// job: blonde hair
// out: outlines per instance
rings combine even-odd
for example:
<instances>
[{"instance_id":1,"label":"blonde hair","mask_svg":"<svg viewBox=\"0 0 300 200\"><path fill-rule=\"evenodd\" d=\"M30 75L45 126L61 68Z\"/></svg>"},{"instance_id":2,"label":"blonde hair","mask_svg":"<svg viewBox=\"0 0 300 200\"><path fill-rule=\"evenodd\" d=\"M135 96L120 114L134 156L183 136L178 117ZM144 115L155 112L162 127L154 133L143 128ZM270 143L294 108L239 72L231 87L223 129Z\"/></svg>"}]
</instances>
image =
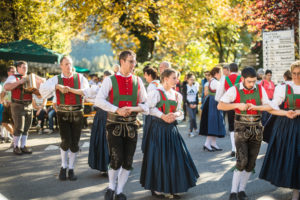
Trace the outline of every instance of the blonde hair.
<instances>
[{"instance_id":1,"label":"blonde hair","mask_svg":"<svg viewBox=\"0 0 300 200\"><path fill-rule=\"evenodd\" d=\"M292 73L294 69L300 67L300 60L299 60L295 61L295 62L291 64L291 71Z\"/></svg>"}]
</instances>

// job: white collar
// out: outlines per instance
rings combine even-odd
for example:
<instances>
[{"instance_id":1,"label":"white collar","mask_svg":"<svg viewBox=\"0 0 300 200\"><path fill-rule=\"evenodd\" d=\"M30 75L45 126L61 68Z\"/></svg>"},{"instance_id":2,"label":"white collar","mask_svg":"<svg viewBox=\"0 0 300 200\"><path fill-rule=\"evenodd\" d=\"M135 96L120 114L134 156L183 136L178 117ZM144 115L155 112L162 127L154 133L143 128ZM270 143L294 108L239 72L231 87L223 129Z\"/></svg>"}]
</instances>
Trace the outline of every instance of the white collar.
<instances>
[{"instance_id":1,"label":"white collar","mask_svg":"<svg viewBox=\"0 0 300 200\"><path fill-rule=\"evenodd\" d=\"M248 89L245 88L242 82L240 82L239 86L239 90L245 89L248 90ZM252 90L256 89L256 83L252 89L249 90Z\"/></svg>"},{"instance_id":2,"label":"white collar","mask_svg":"<svg viewBox=\"0 0 300 200\"><path fill-rule=\"evenodd\" d=\"M131 77L132 75L132 74L131 72L128 76L124 76L124 75L119 72L121 71L119 71L115 74L123 77Z\"/></svg>"},{"instance_id":3,"label":"white collar","mask_svg":"<svg viewBox=\"0 0 300 200\"><path fill-rule=\"evenodd\" d=\"M69 77L65 77L63 73L61 73L61 78L69 78L73 77L74 73L72 71L72 75Z\"/></svg>"}]
</instances>

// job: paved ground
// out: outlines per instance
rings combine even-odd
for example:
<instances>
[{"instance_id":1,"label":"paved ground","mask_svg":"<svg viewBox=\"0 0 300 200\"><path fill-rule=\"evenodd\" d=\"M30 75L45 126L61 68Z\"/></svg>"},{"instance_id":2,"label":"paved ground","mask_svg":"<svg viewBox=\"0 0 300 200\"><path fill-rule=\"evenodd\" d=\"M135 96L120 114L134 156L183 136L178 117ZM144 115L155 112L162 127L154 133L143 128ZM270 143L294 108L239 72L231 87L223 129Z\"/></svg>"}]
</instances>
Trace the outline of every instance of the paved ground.
<instances>
[{"instance_id":1,"label":"paved ground","mask_svg":"<svg viewBox=\"0 0 300 200\"><path fill-rule=\"evenodd\" d=\"M90 129L84 129L80 143L81 151L79 154L75 171L78 177L78 181L72 182L68 181L62 182L58 180L58 173L60 168L59 141L59 134L55 133L50 135L38 135L34 133L29 136L29 145L33 147L34 153L30 155L15 156L9 148L9 144L0 144L0 200L5 199L14 199L18 200L31 199L57 199L61 200L68 199L103 199L105 189L108 185L108 179L100 176L98 171L90 169L87 163ZM182 195L182 199L207 200L222 200L228 199L230 191L232 174L231 169L235 163L235 159L230 157L230 136L218 140L218 145L225 150L221 152L204 152L202 148L205 138L201 136L192 138L188 138L187 133L187 123L180 123L179 128L197 167L200 177L197 183L197 186L191 189L186 193ZM290 189L277 188L265 181L258 179L258 175L263 161L267 145L263 143L257 162L256 173L252 175L247 186L247 193L251 200L270 200L274 199L283 200L287 200L291 199ZM138 144L134 159L134 168L125 187L125 193L129 199L139 200L146 199L152 199L149 191L144 190L139 183L140 171L142 159L141 147L141 138L139 137Z\"/></svg>"}]
</instances>

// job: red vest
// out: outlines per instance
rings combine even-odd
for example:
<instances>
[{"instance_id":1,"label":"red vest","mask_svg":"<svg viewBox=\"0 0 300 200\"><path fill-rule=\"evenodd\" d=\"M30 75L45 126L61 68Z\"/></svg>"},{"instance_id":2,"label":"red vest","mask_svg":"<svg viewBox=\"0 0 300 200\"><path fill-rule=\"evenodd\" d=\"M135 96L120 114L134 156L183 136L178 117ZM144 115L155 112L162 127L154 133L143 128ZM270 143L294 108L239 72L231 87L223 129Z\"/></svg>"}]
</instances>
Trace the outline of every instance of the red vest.
<instances>
[{"instance_id":1,"label":"red vest","mask_svg":"<svg viewBox=\"0 0 300 200\"><path fill-rule=\"evenodd\" d=\"M82 97L79 95L72 93L66 93L64 94L62 93L58 90L56 90L57 104L58 105L62 104L63 105L81 105L82 103ZM59 75L57 76L58 80L58 84L59 84L70 87L70 88L79 89L80 89L80 78L78 73L74 73L72 77L68 78L62 78L61 75Z\"/></svg>"},{"instance_id":2,"label":"red vest","mask_svg":"<svg viewBox=\"0 0 300 200\"><path fill-rule=\"evenodd\" d=\"M20 85L11 91L12 93L12 99L20 101L32 101L32 94L30 93L28 93L24 90L23 85ZM19 74L16 74L14 75L17 81L21 79L22 79L23 76Z\"/></svg>"},{"instance_id":3,"label":"red vest","mask_svg":"<svg viewBox=\"0 0 300 200\"><path fill-rule=\"evenodd\" d=\"M256 89L248 90L244 89L240 90L239 88L240 83L239 83L235 85L236 91L236 98L234 102L235 103L251 103L254 105L261 105L262 93L262 89L260 85L256 85ZM259 111L249 110L245 111L241 111L237 109L235 109L235 112L239 114L241 114L256 115L260 113Z\"/></svg>"},{"instance_id":4,"label":"red vest","mask_svg":"<svg viewBox=\"0 0 300 200\"><path fill-rule=\"evenodd\" d=\"M114 75L110 76L112 83L112 88L109 93L109 102L114 105L119 107L120 108L127 106L137 106L138 102L138 98L140 91L140 86L138 82L138 77L133 75L129 77L125 77L118 75Z\"/></svg>"},{"instance_id":5,"label":"red vest","mask_svg":"<svg viewBox=\"0 0 300 200\"><path fill-rule=\"evenodd\" d=\"M159 110L165 114L176 112L178 102L177 104L177 93L176 96L176 101L172 100L169 100L165 94L162 90L158 89L158 90L160 94L160 100L156 106Z\"/></svg>"},{"instance_id":6,"label":"red vest","mask_svg":"<svg viewBox=\"0 0 300 200\"><path fill-rule=\"evenodd\" d=\"M236 84L241 82L240 76L241 78L241 76L236 74L232 74L228 76L225 78L225 84L224 86L226 92L228 89ZM230 80L230 84L229 82Z\"/></svg>"},{"instance_id":7,"label":"red vest","mask_svg":"<svg viewBox=\"0 0 300 200\"><path fill-rule=\"evenodd\" d=\"M284 109L291 110L296 110L294 109L299 110L300 108L300 94L294 94L293 88L289 85L287 83L286 88L286 95L285 95L286 97L284 103Z\"/></svg>"}]
</instances>

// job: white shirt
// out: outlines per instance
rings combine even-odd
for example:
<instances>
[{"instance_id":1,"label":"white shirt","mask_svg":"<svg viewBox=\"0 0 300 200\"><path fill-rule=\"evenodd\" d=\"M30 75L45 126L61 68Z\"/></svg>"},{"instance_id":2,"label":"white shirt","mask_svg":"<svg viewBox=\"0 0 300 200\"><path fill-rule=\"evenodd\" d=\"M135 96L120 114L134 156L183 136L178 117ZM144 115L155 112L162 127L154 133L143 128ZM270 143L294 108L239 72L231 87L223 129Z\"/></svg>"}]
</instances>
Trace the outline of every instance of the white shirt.
<instances>
[{"instance_id":1,"label":"white shirt","mask_svg":"<svg viewBox=\"0 0 300 200\"><path fill-rule=\"evenodd\" d=\"M154 80L148 85L147 90L148 95L150 92L150 91L155 90L160 86L160 81L158 80ZM157 87L155 83L159 84L158 85Z\"/></svg>"},{"instance_id":2,"label":"white shirt","mask_svg":"<svg viewBox=\"0 0 300 200\"><path fill-rule=\"evenodd\" d=\"M105 78L99 91L96 96L95 102L95 106L96 106L108 112L113 112L114 114L118 108L118 107L112 104L108 101L107 102L107 98L109 95L110 90L111 92L112 87L112 83L111 78ZM147 94L143 83L140 77L138 77L138 83L140 87L140 92L138 98L138 106L144 110L143 114L148 114L149 112L149 110L146 104L143 103L146 102L147 98ZM123 77L129 77L133 75L131 74L127 76L124 76L119 72L117 72L116 75L119 75Z\"/></svg>"},{"instance_id":3,"label":"white shirt","mask_svg":"<svg viewBox=\"0 0 300 200\"><path fill-rule=\"evenodd\" d=\"M16 77L15 75L19 75L21 74L17 73L14 75L10 75L6 80L4 83L4 85L8 83L13 83L17 82Z\"/></svg>"},{"instance_id":4,"label":"white shirt","mask_svg":"<svg viewBox=\"0 0 300 200\"><path fill-rule=\"evenodd\" d=\"M210 89L213 90L218 90L218 89L220 86L220 82L214 78L212 78L210 85Z\"/></svg>"},{"instance_id":5,"label":"white shirt","mask_svg":"<svg viewBox=\"0 0 300 200\"><path fill-rule=\"evenodd\" d=\"M273 99L269 104L273 109L277 110L281 109L279 107L284 101L286 97L286 84L282 84L284 85L280 85L276 86L274 93ZM293 88L294 94L300 94L300 85L295 85L292 81L287 84L289 85Z\"/></svg>"},{"instance_id":6,"label":"white shirt","mask_svg":"<svg viewBox=\"0 0 300 200\"><path fill-rule=\"evenodd\" d=\"M225 84L226 76L222 76L220 80L220 85L217 91L216 90L215 100L219 102L221 98L224 94L226 92L225 88ZM232 73L229 75L234 74L239 74L237 73Z\"/></svg>"},{"instance_id":7,"label":"white shirt","mask_svg":"<svg viewBox=\"0 0 300 200\"><path fill-rule=\"evenodd\" d=\"M232 87L228 89L225 93L220 100L222 102L227 103L231 103L235 101L236 99L236 88L234 87ZM262 87L261 86L262 92L262 97L261 101L263 105L265 104L269 104L270 102L268 98L267 94L264 88ZM244 89L244 88L242 81L239 85L239 90ZM252 90L257 87L256 86L255 84L253 89L252 87Z\"/></svg>"},{"instance_id":8,"label":"white shirt","mask_svg":"<svg viewBox=\"0 0 300 200\"><path fill-rule=\"evenodd\" d=\"M47 80L46 82L42 83L39 89L39 91L41 95L44 99L47 99L53 96L53 95L56 96L55 89L56 84L58 84L58 75L55 76ZM80 89L82 89L82 90L89 87L89 85L87 79L81 74L79 74L80 84ZM69 77L65 77L62 72L61 77L64 78L71 78L73 75Z\"/></svg>"},{"instance_id":9,"label":"white shirt","mask_svg":"<svg viewBox=\"0 0 300 200\"><path fill-rule=\"evenodd\" d=\"M163 114L156 106L160 100L161 100L159 91L157 90L152 90L148 95L147 104L149 107L149 109L150 115L157 116L155 117L161 118L161 117ZM166 91L161 85L158 89L162 90L165 94L169 100L171 100L176 101L176 97L177 95L177 106L175 114L176 114L179 116L175 119L179 120L182 120L184 116L182 111L181 110L182 99L182 95L173 89L171 89L168 91Z\"/></svg>"},{"instance_id":10,"label":"white shirt","mask_svg":"<svg viewBox=\"0 0 300 200\"><path fill-rule=\"evenodd\" d=\"M194 102L196 102L198 97L197 98L198 89L197 85L193 84L191 87L188 83L186 86L187 86L187 100L189 103Z\"/></svg>"},{"instance_id":11,"label":"white shirt","mask_svg":"<svg viewBox=\"0 0 300 200\"><path fill-rule=\"evenodd\" d=\"M89 103L90 102L94 103L95 101L96 96L98 92L100 89L100 87L96 85L90 85L92 86L84 89L83 90L85 101L86 99Z\"/></svg>"}]
</instances>

